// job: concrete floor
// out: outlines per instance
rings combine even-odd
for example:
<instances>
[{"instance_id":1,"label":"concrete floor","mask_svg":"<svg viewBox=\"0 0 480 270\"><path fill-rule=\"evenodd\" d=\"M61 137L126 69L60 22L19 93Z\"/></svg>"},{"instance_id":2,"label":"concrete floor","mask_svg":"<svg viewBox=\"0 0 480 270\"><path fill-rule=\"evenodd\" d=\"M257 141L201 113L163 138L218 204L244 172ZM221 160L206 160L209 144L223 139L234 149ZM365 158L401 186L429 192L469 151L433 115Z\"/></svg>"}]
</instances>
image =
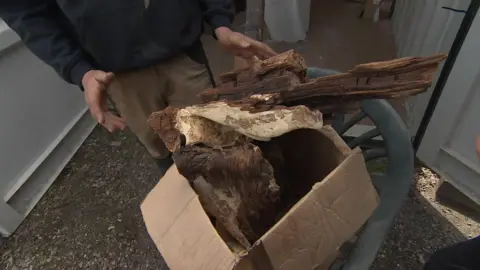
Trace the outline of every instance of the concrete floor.
<instances>
[{"instance_id":1,"label":"concrete floor","mask_svg":"<svg viewBox=\"0 0 480 270\"><path fill-rule=\"evenodd\" d=\"M342 0L316 0L311 2L311 11L310 26L306 40L293 44L278 42L272 42L268 37L268 31L266 35L267 43L273 47L277 52L282 52L293 48L305 58L309 66L313 66L333 69L341 71L346 71L358 64L375 61L388 60L396 58L396 49L389 19L375 23L371 21L357 18L362 10L363 5ZM214 74L228 71L233 68L233 57L221 50L215 41L205 36L204 41ZM237 16L234 26L239 30L245 21L245 13Z\"/></svg>"}]
</instances>

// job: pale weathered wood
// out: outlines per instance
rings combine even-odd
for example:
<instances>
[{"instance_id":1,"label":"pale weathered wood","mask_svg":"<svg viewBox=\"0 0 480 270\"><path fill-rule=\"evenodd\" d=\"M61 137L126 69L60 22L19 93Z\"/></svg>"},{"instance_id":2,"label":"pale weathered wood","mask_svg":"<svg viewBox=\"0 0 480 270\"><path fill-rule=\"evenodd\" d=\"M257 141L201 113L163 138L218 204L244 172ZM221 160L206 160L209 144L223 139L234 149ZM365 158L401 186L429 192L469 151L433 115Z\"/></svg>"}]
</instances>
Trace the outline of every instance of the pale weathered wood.
<instances>
[{"instance_id":1,"label":"pale weathered wood","mask_svg":"<svg viewBox=\"0 0 480 270\"><path fill-rule=\"evenodd\" d=\"M247 248L272 226L275 219L276 207L280 197L280 189L275 180L273 167L263 156L261 150L253 144L246 143L238 145L216 149L202 145L187 145L181 148L173 154L174 161L180 173L188 179L192 179L194 188L199 195L203 206L207 212L215 217L240 244Z\"/></svg>"}]
</instances>

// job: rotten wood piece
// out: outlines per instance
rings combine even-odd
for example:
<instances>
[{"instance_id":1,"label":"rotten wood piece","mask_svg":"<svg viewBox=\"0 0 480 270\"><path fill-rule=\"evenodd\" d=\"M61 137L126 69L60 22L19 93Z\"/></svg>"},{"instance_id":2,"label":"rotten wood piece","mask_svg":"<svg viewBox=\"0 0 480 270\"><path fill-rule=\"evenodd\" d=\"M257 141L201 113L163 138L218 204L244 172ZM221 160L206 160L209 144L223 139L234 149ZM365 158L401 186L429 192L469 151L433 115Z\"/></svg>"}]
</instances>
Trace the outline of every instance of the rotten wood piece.
<instances>
[{"instance_id":1,"label":"rotten wood piece","mask_svg":"<svg viewBox=\"0 0 480 270\"><path fill-rule=\"evenodd\" d=\"M292 131L302 129L320 130L323 125L322 113L346 112L358 109L362 100L368 98L394 98L421 93L431 85L433 76L445 55L437 55L426 57L411 57L359 65L348 72L314 79L307 79L307 66L303 58L292 50L263 61L256 61L253 66L232 71L221 75L219 87L204 91L200 95L205 103L182 108L167 107L164 111L152 113L147 121L173 154L173 158L179 172L190 182L206 212L215 218L217 225L243 248L248 248L274 224L278 214L285 210L282 190L291 190L284 164L283 151L275 138Z\"/></svg>"},{"instance_id":2,"label":"rotten wood piece","mask_svg":"<svg viewBox=\"0 0 480 270\"><path fill-rule=\"evenodd\" d=\"M426 57L409 57L386 61L358 65L349 72L312 79L306 79L306 65L304 59L292 50L266 60L258 61L251 67L237 70L220 75L220 84L218 88L209 89L201 93L200 96L204 102L223 100L229 101L233 105L240 106L249 111L262 111L269 110L279 105L286 106L304 105L319 110L323 113L342 112L349 112L358 109L361 99L393 99L418 94L425 91L431 86L433 77L441 62L446 58L445 53Z\"/></svg>"},{"instance_id":3,"label":"rotten wood piece","mask_svg":"<svg viewBox=\"0 0 480 270\"><path fill-rule=\"evenodd\" d=\"M287 183L283 170L284 158L278 144L269 140L297 129L319 129L323 128L322 113L313 111L304 106L298 106L290 108L277 108L273 110L256 113L247 112L223 102L213 102L179 109L169 107L162 111L151 114L148 122L173 154L173 158L180 173L189 180L207 213L216 218L217 223L223 227L242 247L248 248L274 224L279 211L281 190Z\"/></svg>"},{"instance_id":4,"label":"rotten wood piece","mask_svg":"<svg viewBox=\"0 0 480 270\"><path fill-rule=\"evenodd\" d=\"M276 209L280 194L280 189L274 177L274 170L270 163L264 158L260 149L252 143L248 143L228 147L215 149L201 144L187 145L181 148L172 155L180 173L188 179L193 179L193 186L198 195L201 202L207 212L215 217L244 248L248 248L264 233L272 226L275 219Z\"/></svg>"}]
</instances>

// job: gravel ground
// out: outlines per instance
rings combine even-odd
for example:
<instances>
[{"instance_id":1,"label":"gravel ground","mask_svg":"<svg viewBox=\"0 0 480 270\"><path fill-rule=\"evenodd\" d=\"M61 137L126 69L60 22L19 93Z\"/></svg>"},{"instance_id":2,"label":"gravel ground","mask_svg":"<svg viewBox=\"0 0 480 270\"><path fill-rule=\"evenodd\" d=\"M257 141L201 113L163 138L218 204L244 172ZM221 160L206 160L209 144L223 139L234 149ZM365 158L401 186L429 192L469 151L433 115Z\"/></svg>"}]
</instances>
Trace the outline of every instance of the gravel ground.
<instances>
[{"instance_id":1,"label":"gravel ground","mask_svg":"<svg viewBox=\"0 0 480 270\"><path fill-rule=\"evenodd\" d=\"M469 218L461 213L440 204L435 201L435 186L439 180L438 176L433 173L428 169L424 168L417 168L414 179L414 183L408 197L398 215L390 234L387 238L374 264L373 269L378 270L410 270L421 269L425 262L432 253L440 248L480 235L480 214L471 214Z\"/></svg>"},{"instance_id":2,"label":"gravel ground","mask_svg":"<svg viewBox=\"0 0 480 270\"><path fill-rule=\"evenodd\" d=\"M83 145L30 215L10 238L1 240L0 249L0 269L168 269L146 232L139 208L140 203L148 192L156 183L159 177L155 166L138 142L130 133L109 134L98 127ZM478 216L471 219L434 201L434 185L439 179L427 169L419 168L415 178L415 184L397 218L395 224L376 261L373 270L419 269L433 251L443 246L461 241L473 236L480 235L480 224L474 220L480 220Z\"/></svg>"},{"instance_id":3,"label":"gravel ground","mask_svg":"<svg viewBox=\"0 0 480 270\"><path fill-rule=\"evenodd\" d=\"M100 128L96 128L29 216L11 237L2 241L0 248L0 269L168 269L146 232L139 207L142 200L158 181L159 177L156 167L143 148L136 140L134 136L128 133L119 133L112 135Z\"/></svg>"}]
</instances>

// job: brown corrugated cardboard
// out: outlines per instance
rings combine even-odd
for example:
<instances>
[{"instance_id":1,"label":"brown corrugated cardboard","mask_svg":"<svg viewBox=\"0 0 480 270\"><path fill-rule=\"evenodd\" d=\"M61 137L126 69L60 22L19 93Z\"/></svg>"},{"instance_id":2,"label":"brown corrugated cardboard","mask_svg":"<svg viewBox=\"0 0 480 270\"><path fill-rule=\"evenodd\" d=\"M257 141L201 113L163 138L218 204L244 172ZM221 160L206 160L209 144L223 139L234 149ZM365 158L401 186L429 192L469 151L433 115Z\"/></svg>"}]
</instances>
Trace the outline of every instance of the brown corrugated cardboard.
<instances>
[{"instance_id":1,"label":"brown corrugated cardboard","mask_svg":"<svg viewBox=\"0 0 480 270\"><path fill-rule=\"evenodd\" d=\"M233 267L236 259L222 239L213 228L196 195L185 178L179 174L175 166L172 166L153 190L148 194L141 207L147 229L155 244L171 269L229 269Z\"/></svg>"},{"instance_id":2,"label":"brown corrugated cardboard","mask_svg":"<svg viewBox=\"0 0 480 270\"><path fill-rule=\"evenodd\" d=\"M203 210L197 196L188 183L178 172L175 166L171 168L146 198L141 207L148 232L171 269L177 270L206 269L259 269L263 270L276 269L322 269L332 258L342 244L357 231L368 218L378 204L378 196L371 182L360 149L350 150L340 137L329 127L324 127L320 132L313 130L297 130L277 138L281 143L285 157L289 157L287 164L290 180L305 184L298 187L298 193L303 197L264 235L253 246L251 250L238 253L233 253L216 230Z\"/></svg>"}]
</instances>

